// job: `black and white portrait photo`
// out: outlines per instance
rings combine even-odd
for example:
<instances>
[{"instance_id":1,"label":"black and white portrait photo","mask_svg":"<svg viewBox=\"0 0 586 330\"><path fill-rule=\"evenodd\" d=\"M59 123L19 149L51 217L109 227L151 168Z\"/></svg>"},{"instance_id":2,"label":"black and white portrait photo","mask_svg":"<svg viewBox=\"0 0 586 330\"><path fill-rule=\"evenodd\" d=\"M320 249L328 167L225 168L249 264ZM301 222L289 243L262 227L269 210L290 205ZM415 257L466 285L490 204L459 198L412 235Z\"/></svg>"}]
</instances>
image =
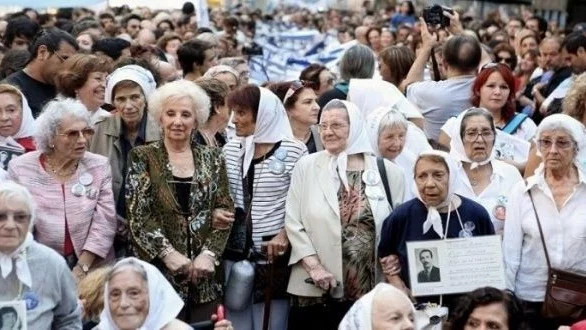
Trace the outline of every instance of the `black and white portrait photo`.
<instances>
[{"instance_id":1,"label":"black and white portrait photo","mask_svg":"<svg viewBox=\"0 0 586 330\"><path fill-rule=\"evenodd\" d=\"M422 249L415 249L416 258L420 263L417 268L419 270L418 273L417 280L419 283L440 282L441 280L439 267L435 266L438 264L437 255L437 248L424 248Z\"/></svg>"}]
</instances>

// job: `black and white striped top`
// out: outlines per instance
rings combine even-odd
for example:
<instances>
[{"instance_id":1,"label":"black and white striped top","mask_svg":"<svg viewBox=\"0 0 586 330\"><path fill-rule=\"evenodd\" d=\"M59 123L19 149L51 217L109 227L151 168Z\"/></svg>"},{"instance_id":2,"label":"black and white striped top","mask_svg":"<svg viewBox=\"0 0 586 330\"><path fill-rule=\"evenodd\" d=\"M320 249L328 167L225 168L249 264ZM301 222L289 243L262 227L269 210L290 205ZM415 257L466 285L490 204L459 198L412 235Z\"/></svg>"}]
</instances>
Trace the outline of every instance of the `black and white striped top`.
<instances>
[{"instance_id":1,"label":"black and white striped top","mask_svg":"<svg viewBox=\"0 0 586 330\"><path fill-rule=\"evenodd\" d=\"M278 174L271 171L269 164L276 159L274 152L263 161L253 160L250 167L254 166L254 177L252 185L252 207L251 211L252 231L252 238L255 250L259 252L264 238L274 236L284 227L285 205L292 173L294 166L301 157L307 154L306 145L294 139L283 139L278 148L286 150L286 157L283 161L286 170L282 173ZM241 146L239 139L233 139L224 146L223 151L225 158L230 190L236 208L244 208L244 200L242 178L242 163L244 158L240 156Z\"/></svg>"}]
</instances>

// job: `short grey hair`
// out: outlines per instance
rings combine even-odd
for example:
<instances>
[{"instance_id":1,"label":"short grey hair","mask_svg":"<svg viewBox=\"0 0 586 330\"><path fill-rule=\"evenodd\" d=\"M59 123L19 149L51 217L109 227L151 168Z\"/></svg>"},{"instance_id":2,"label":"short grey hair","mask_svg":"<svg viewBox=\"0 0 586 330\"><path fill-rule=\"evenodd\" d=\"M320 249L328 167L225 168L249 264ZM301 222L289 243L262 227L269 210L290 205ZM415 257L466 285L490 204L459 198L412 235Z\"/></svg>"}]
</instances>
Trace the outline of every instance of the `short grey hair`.
<instances>
[{"instance_id":1,"label":"short grey hair","mask_svg":"<svg viewBox=\"0 0 586 330\"><path fill-rule=\"evenodd\" d=\"M208 42L209 43L215 47L217 47L219 44L220 40L214 33L208 32L204 32L206 33L202 33L196 36L196 39Z\"/></svg>"},{"instance_id":2,"label":"short grey hair","mask_svg":"<svg viewBox=\"0 0 586 330\"><path fill-rule=\"evenodd\" d=\"M58 127L62 124L63 120L67 118L71 118L78 119L85 122L89 126L91 126L90 114L86 107L82 103L75 99L69 98L61 98L49 102L44 108L42 114L35 120L36 128L34 138L37 150L38 150L44 153L49 152L52 148L50 145L51 140L56 137Z\"/></svg>"},{"instance_id":3,"label":"short grey hair","mask_svg":"<svg viewBox=\"0 0 586 330\"><path fill-rule=\"evenodd\" d=\"M353 46L347 50L340 61L339 66L340 76L343 81L348 81L353 78L360 79L369 79L374 76L376 60L372 50L366 46L359 44L354 46Z\"/></svg>"},{"instance_id":4,"label":"short grey hair","mask_svg":"<svg viewBox=\"0 0 586 330\"><path fill-rule=\"evenodd\" d=\"M405 116L397 109L393 108L384 115L380 119L378 134L379 136L385 129L393 127L398 127L404 129L406 132L408 129L408 122Z\"/></svg>"},{"instance_id":5,"label":"short grey hair","mask_svg":"<svg viewBox=\"0 0 586 330\"><path fill-rule=\"evenodd\" d=\"M26 187L12 181L4 181L0 186L0 201L9 201L13 202L15 200L21 201L25 203L27 210L30 215L29 231L33 231L32 230L34 226L35 214L36 205L33 197Z\"/></svg>"},{"instance_id":6,"label":"short grey hair","mask_svg":"<svg viewBox=\"0 0 586 330\"><path fill-rule=\"evenodd\" d=\"M237 82L238 82L239 75L237 71L231 67L226 65L217 65L208 69L205 73L203 77L208 78L214 78L218 75L224 73L228 73L233 75Z\"/></svg>"},{"instance_id":7,"label":"short grey hair","mask_svg":"<svg viewBox=\"0 0 586 330\"><path fill-rule=\"evenodd\" d=\"M562 131L568 134L568 135L572 140L577 151L584 147L584 133L582 124L577 120L565 114L554 114L544 118L540 124L537 128L536 139L538 144L542 134L546 131Z\"/></svg>"},{"instance_id":8,"label":"short grey hair","mask_svg":"<svg viewBox=\"0 0 586 330\"><path fill-rule=\"evenodd\" d=\"M194 115L198 126L207 122L209 116L211 103L210 99L204 90L192 81L184 80L180 80L168 83L156 89L154 93L148 98L149 112L156 120L160 120L164 105L171 99L178 100L176 99L189 98L192 102Z\"/></svg>"}]
</instances>

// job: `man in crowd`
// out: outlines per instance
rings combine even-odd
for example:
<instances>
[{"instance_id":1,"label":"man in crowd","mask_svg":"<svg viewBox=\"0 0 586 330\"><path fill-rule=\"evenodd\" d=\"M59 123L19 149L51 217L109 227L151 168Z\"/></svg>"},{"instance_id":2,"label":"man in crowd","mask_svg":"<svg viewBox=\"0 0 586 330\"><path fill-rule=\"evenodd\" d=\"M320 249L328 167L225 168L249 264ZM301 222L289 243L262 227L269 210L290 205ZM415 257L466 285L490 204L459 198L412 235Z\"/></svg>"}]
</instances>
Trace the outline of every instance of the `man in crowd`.
<instances>
[{"instance_id":1,"label":"man in crowd","mask_svg":"<svg viewBox=\"0 0 586 330\"><path fill-rule=\"evenodd\" d=\"M178 60L183 71L184 77L185 79L193 81L204 75L209 68L217 64L216 55L213 45L203 40L193 39L181 45L177 51Z\"/></svg>"},{"instance_id":2,"label":"man in crowd","mask_svg":"<svg viewBox=\"0 0 586 330\"><path fill-rule=\"evenodd\" d=\"M52 99L56 96L55 82L55 78L65 60L77 52L78 46L74 38L68 33L62 30L53 28L51 29L46 29L33 40L31 50L31 57L24 69L16 72L6 78L5 82L14 85L20 89L28 101L30 107L35 118L39 115L45 103Z\"/></svg>"}]
</instances>

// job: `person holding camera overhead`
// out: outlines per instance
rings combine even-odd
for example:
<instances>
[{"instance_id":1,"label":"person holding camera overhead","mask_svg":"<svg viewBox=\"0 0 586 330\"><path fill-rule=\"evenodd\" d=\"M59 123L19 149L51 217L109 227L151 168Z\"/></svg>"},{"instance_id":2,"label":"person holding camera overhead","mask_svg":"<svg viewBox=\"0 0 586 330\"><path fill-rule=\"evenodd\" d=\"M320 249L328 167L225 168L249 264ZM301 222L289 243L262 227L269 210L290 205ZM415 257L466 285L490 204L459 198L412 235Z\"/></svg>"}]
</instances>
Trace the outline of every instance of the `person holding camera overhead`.
<instances>
[{"instance_id":1,"label":"person holding camera overhead","mask_svg":"<svg viewBox=\"0 0 586 330\"><path fill-rule=\"evenodd\" d=\"M424 117L426 134L432 140L437 140L439 135L441 126L451 117L456 116L464 110L470 107L470 92L474 79L476 71L481 59L481 48L479 42L473 37L462 34L463 29L457 13L447 8L440 12L441 7L435 6L424 10L424 18L420 18L421 28L422 46L407 76L398 88L407 95L408 100L420 108ZM433 50L438 44L436 32L438 28L447 30L455 36L451 38L443 45L442 63L446 73L446 80L440 81L424 81L424 71Z\"/></svg>"}]
</instances>

